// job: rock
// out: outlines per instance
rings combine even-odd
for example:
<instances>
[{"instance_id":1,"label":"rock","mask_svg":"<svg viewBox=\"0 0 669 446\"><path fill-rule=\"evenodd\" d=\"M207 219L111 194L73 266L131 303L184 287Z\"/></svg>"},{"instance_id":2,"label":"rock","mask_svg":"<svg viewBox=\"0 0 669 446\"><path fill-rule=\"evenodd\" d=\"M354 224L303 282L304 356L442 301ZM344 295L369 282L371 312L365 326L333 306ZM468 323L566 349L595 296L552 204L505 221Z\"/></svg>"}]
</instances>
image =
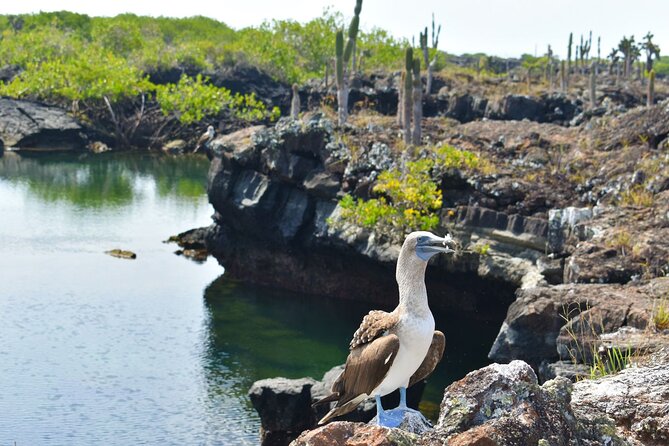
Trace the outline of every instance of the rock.
<instances>
[{"instance_id":1,"label":"rock","mask_svg":"<svg viewBox=\"0 0 669 446\"><path fill-rule=\"evenodd\" d=\"M112 150L108 145L103 142L99 141L93 141L87 145L88 150L92 153L98 154L110 151Z\"/></svg>"},{"instance_id":2,"label":"rock","mask_svg":"<svg viewBox=\"0 0 669 446\"><path fill-rule=\"evenodd\" d=\"M576 233L578 238L584 240L594 234L594 231L586 229L584 226L578 226L582 221L590 220L593 216L593 212L591 208L580 208L570 207L563 209L554 209L549 211L548 226L548 250L553 253L558 253L562 252L566 240L572 233Z\"/></svg>"},{"instance_id":3,"label":"rock","mask_svg":"<svg viewBox=\"0 0 669 446\"><path fill-rule=\"evenodd\" d=\"M284 445L288 443L287 438L294 439L304 430L314 426L316 421L312 407L311 388L317 382L310 378L295 379L273 378L255 382L249 391L249 397L261 420L261 437L263 446Z\"/></svg>"},{"instance_id":4,"label":"rock","mask_svg":"<svg viewBox=\"0 0 669 446\"><path fill-rule=\"evenodd\" d=\"M595 342L595 348L604 342L600 337L589 336L591 332L585 323L589 321L596 322L596 331L598 335L618 332L623 326L643 329L648 326L653 305L665 293L669 293L669 278L657 278L643 284L613 285L594 285L572 284L530 289L522 289L517 292L516 299L509 307L506 318L488 356L493 360L506 362L515 359L522 359L537 368L542 361L554 362L559 359L572 360L572 353L576 355L569 329L580 338L586 337L580 342ZM621 332L617 341L620 344L631 341L634 331ZM647 348L653 348L654 343L648 343Z\"/></svg>"},{"instance_id":5,"label":"rock","mask_svg":"<svg viewBox=\"0 0 669 446\"><path fill-rule=\"evenodd\" d=\"M543 361L539 368L539 376L541 383L558 377L564 377L568 379L572 382L574 382L590 376L590 367L583 364L575 364L570 361L559 361L552 363L548 363L548 361Z\"/></svg>"},{"instance_id":6,"label":"rock","mask_svg":"<svg viewBox=\"0 0 669 446\"><path fill-rule=\"evenodd\" d=\"M396 428L413 434L420 435L430 431L433 427L431 423L418 411L406 411L400 424ZM378 424L378 416L375 416L370 422L370 424ZM390 410L396 410L395 408Z\"/></svg>"},{"instance_id":7,"label":"rock","mask_svg":"<svg viewBox=\"0 0 669 446\"><path fill-rule=\"evenodd\" d=\"M134 252L126 250L118 249L111 249L113 250L105 251L106 255L107 254L114 257L125 259L136 259L137 255Z\"/></svg>"},{"instance_id":8,"label":"rock","mask_svg":"<svg viewBox=\"0 0 669 446\"><path fill-rule=\"evenodd\" d=\"M576 422L569 403L572 384L567 379L558 378L539 386L533 370L529 365L521 361L514 361L507 365L494 364L469 373L465 378L450 385L445 391L438 423L433 431L423 436L420 441L420 445L497 445L537 445L542 440L556 446L577 444Z\"/></svg>"},{"instance_id":9,"label":"rock","mask_svg":"<svg viewBox=\"0 0 669 446\"><path fill-rule=\"evenodd\" d=\"M230 90L234 93L249 94L254 93L256 98L266 103L269 107L278 106L286 113L290 105L291 90L289 85L279 81L275 80L272 76L256 67L245 64L237 64L227 69L204 73L204 76L209 78L210 82L217 87L224 87Z\"/></svg>"},{"instance_id":10,"label":"rock","mask_svg":"<svg viewBox=\"0 0 669 446\"><path fill-rule=\"evenodd\" d=\"M405 446L416 444L417 436L413 434L405 432L399 429L393 429L360 423L344 422L333 422L317 429L303 433L296 440L291 443L291 446Z\"/></svg>"},{"instance_id":11,"label":"rock","mask_svg":"<svg viewBox=\"0 0 669 446\"><path fill-rule=\"evenodd\" d=\"M217 156L222 156L225 154L238 165L247 168L255 168L258 166L260 149L256 144L256 135L262 132L266 131L266 127L261 125L245 128L229 134L217 136L210 144L211 151Z\"/></svg>"},{"instance_id":12,"label":"rock","mask_svg":"<svg viewBox=\"0 0 669 446\"><path fill-rule=\"evenodd\" d=\"M82 133L83 129L80 124L63 110L55 107L50 107L33 102L0 98L0 137L5 147L12 147L23 150L47 151L62 150L84 150L86 145L85 138Z\"/></svg>"},{"instance_id":13,"label":"rock","mask_svg":"<svg viewBox=\"0 0 669 446\"><path fill-rule=\"evenodd\" d=\"M513 120L520 121L524 119L540 122L545 122L545 110L543 104L535 98L529 96L515 95L507 95L499 103L488 103L485 115L488 119L507 120Z\"/></svg>"},{"instance_id":14,"label":"rock","mask_svg":"<svg viewBox=\"0 0 669 446\"><path fill-rule=\"evenodd\" d=\"M161 149L165 153L173 155L179 154L183 154L186 150L187 146L187 142L181 139L177 139L168 142L163 145Z\"/></svg>"},{"instance_id":15,"label":"rock","mask_svg":"<svg viewBox=\"0 0 669 446\"><path fill-rule=\"evenodd\" d=\"M341 184L338 178L331 173L320 170L314 170L308 174L303 183L305 190L312 195L322 198L334 198L341 187Z\"/></svg>"},{"instance_id":16,"label":"rock","mask_svg":"<svg viewBox=\"0 0 669 446\"><path fill-rule=\"evenodd\" d=\"M656 445L669 445L669 405L667 399L669 395L669 363L666 358L660 362L647 366L628 368L618 373L595 380L582 380L575 384L572 396L572 405L575 415L581 419L595 425L602 419L612 419L615 424L615 433L621 437L628 438L633 444Z\"/></svg>"}]
</instances>

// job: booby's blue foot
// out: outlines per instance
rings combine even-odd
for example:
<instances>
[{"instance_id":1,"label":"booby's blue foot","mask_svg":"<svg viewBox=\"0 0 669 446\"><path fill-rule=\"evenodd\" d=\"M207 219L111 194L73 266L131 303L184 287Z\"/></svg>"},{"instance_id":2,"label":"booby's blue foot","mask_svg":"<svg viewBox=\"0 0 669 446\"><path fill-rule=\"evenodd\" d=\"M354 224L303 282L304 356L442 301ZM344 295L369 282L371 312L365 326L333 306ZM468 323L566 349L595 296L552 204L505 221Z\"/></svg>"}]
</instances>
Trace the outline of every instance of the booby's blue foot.
<instances>
[{"instance_id":1,"label":"booby's blue foot","mask_svg":"<svg viewBox=\"0 0 669 446\"><path fill-rule=\"evenodd\" d=\"M389 410L384 410L381 404L379 395L375 397L377 406L377 425L385 427L394 428L399 426L405 418L408 413L413 413L420 414L420 412L407 407L406 402L406 388L402 387L400 390L400 404L397 408Z\"/></svg>"}]
</instances>

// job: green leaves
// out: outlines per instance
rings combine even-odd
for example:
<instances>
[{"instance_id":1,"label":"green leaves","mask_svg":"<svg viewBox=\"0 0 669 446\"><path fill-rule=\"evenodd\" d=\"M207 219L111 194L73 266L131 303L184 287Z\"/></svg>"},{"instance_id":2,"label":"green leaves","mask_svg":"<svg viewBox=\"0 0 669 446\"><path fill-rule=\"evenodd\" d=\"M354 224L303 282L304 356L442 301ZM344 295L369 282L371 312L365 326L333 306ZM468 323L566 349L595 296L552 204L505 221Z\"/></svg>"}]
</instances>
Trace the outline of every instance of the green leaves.
<instances>
[{"instance_id":1,"label":"green leaves","mask_svg":"<svg viewBox=\"0 0 669 446\"><path fill-rule=\"evenodd\" d=\"M234 95L227 88L219 88L207 83L199 73L195 79L183 74L178 84L168 84L164 86L155 86L156 99L165 115L174 114L182 124L188 124L202 120L205 116L216 115L227 109L234 116L244 120L253 121L261 120L265 118L276 119L276 109L268 112L264 103L256 98L254 94L242 95L238 93Z\"/></svg>"},{"instance_id":2,"label":"green leaves","mask_svg":"<svg viewBox=\"0 0 669 446\"><path fill-rule=\"evenodd\" d=\"M428 148L423 158L406 163L404 171L396 168L381 173L373 189L376 197L369 200L356 199L350 195L345 195L339 202L341 212L339 221L332 220L328 223L336 227L346 222L370 229L379 234L399 242L405 234L417 230L433 230L439 223L438 211L442 208L442 192L438 185L441 176L446 169L462 169L486 174L492 172L492 166L472 152L461 150L449 145L445 144L440 146Z\"/></svg>"}]
</instances>

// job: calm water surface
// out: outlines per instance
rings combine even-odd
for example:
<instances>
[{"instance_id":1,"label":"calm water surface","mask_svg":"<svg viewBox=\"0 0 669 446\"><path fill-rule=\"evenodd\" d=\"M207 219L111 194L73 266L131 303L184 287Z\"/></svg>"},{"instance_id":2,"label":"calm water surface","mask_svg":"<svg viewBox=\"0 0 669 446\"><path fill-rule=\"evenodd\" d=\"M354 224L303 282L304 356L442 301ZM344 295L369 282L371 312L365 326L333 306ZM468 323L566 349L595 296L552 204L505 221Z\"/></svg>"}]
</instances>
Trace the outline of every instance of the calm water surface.
<instances>
[{"instance_id":1,"label":"calm water surface","mask_svg":"<svg viewBox=\"0 0 669 446\"><path fill-rule=\"evenodd\" d=\"M200 265L173 254L176 246L161 243L171 235L193 227L209 225L212 212L204 190L208 161L196 157L167 158L143 154L51 155L24 158L8 152L0 160L0 445L94 445L160 444L171 445L257 445L259 421L245 394L254 380L274 376L317 377L345 359L349 337L369 307L245 286L228 281L213 258ZM461 316L436 314L437 324L447 335L447 356L428 386L426 408L439 402L445 384L486 363L485 354L496 334L496 324L475 323ZM139 256L133 261L118 259L103 254L113 248L131 249Z\"/></svg>"}]
</instances>

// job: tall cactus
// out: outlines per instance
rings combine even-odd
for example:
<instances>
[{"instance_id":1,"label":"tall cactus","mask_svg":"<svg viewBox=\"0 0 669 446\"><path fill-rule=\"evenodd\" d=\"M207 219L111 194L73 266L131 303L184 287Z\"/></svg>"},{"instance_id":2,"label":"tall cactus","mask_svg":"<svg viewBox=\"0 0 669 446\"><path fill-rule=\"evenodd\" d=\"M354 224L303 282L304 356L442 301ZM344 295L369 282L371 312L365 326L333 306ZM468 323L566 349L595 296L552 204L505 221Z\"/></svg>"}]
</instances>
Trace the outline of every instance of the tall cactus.
<instances>
[{"instance_id":1,"label":"tall cactus","mask_svg":"<svg viewBox=\"0 0 669 446\"><path fill-rule=\"evenodd\" d=\"M561 61L560 76L560 80L561 84L560 84L562 92L565 93L567 92L567 79L565 71L566 69L566 64L564 60Z\"/></svg>"},{"instance_id":2,"label":"tall cactus","mask_svg":"<svg viewBox=\"0 0 669 446\"><path fill-rule=\"evenodd\" d=\"M412 92L413 86L413 49L410 47L405 50L405 71L403 90L403 119L404 141L407 145L411 143L411 126L412 108L413 96Z\"/></svg>"},{"instance_id":3,"label":"tall cactus","mask_svg":"<svg viewBox=\"0 0 669 446\"><path fill-rule=\"evenodd\" d=\"M425 90L426 94L430 94L432 89L433 74L437 59L437 50L441 28L441 25L435 28L435 23L434 14L432 14L432 35L431 40L432 48L434 51L434 57L430 62L429 58L428 35L428 28L425 27L424 33L420 33L420 45L423 55L423 57L427 72L426 79L426 85Z\"/></svg>"},{"instance_id":4,"label":"tall cactus","mask_svg":"<svg viewBox=\"0 0 669 446\"><path fill-rule=\"evenodd\" d=\"M299 93L297 84L293 84L292 87L291 113L290 115L292 119L298 119L299 114L301 106L300 101Z\"/></svg>"},{"instance_id":5,"label":"tall cactus","mask_svg":"<svg viewBox=\"0 0 669 446\"><path fill-rule=\"evenodd\" d=\"M343 30L338 30L336 34L335 49L335 67L337 87L338 111L338 125L344 125L348 117L349 78L349 64L352 58L355 54L355 44L357 37L359 25L359 15L362 5L362 0L356 0L355 12L348 29L348 40L344 46L344 39ZM352 68L355 69L355 61L353 61Z\"/></svg>"},{"instance_id":6,"label":"tall cactus","mask_svg":"<svg viewBox=\"0 0 669 446\"><path fill-rule=\"evenodd\" d=\"M590 105L590 109L595 109L597 105L596 98L596 79L595 62L592 62L591 66L590 75L589 85Z\"/></svg>"},{"instance_id":7,"label":"tall cactus","mask_svg":"<svg viewBox=\"0 0 669 446\"><path fill-rule=\"evenodd\" d=\"M565 74L566 80L566 84L565 84L568 89L569 85L571 66L572 49L573 41L573 33L570 33L569 38L568 46L567 61L567 70Z\"/></svg>"},{"instance_id":8,"label":"tall cactus","mask_svg":"<svg viewBox=\"0 0 669 446\"><path fill-rule=\"evenodd\" d=\"M416 57L413 61L413 71L412 75L413 89L412 95L413 105L413 122L412 143L417 146L421 144L422 136L421 128L422 116L422 86L420 72L421 67L420 58Z\"/></svg>"},{"instance_id":9,"label":"tall cactus","mask_svg":"<svg viewBox=\"0 0 669 446\"><path fill-rule=\"evenodd\" d=\"M335 71L337 87L338 115L338 123L340 126L345 124L348 116L348 98L349 94L348 85L348 74L345 68L344 49L344 39L342 30L338 30L336 34L335 55L336 53L335 64Z\"/></svg>"},{"instance_id":10,"label":"tall cactus","mask_svg":"<svg viewBox=\"0 0 669 446\"><path fill-rule=\"evenodd\" d=\"M653 105L654 104L655 82L655 71L656 70L652 69L649 74L648 86L647 93L647 106L649 107Z\"/></svg>"}]
</instances>

